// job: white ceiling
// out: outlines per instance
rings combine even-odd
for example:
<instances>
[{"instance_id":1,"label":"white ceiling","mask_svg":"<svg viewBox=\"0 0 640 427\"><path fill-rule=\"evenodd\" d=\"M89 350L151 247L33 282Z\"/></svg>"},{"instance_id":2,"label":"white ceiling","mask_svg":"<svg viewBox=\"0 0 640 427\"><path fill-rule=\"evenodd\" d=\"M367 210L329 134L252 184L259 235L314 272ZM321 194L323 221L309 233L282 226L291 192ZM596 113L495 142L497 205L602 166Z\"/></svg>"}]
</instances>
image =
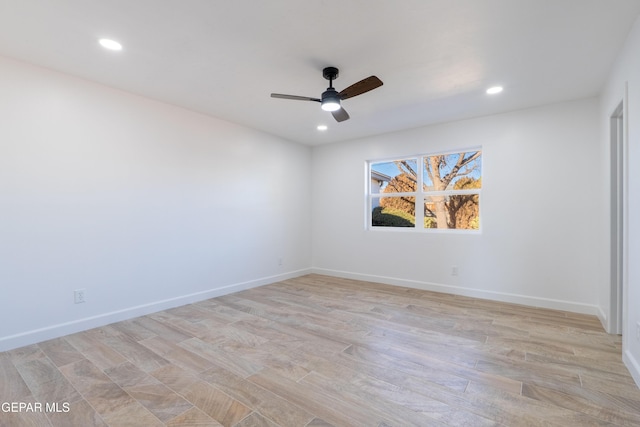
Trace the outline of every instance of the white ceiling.
<instances>
[{"instance_id":1,"label":"white ceiling","mask_svg":"<svg viewBox=\"0 0 640 427\"><path fill-rule=\"evenodd\" d=\"M0 0L0 55L12 57L265 131L294 141L314 145L567 100L597 95L623 42L640 10L640 0L182 0ZM318 97L328 84L320 71L326 66L337 66L341 74L333 85L340 90L365 77L377 75L385 86L342 102L352 119L338 124L317 103L269 98L271 92ZM109 52L98 46L97 38L114 38L124 45L123 52ZM490 98L483 90L496 83L505 86L504 93ZM327 124L329 129L323 133L316 130L317 124Z\"/></svg>"}]
</instances>

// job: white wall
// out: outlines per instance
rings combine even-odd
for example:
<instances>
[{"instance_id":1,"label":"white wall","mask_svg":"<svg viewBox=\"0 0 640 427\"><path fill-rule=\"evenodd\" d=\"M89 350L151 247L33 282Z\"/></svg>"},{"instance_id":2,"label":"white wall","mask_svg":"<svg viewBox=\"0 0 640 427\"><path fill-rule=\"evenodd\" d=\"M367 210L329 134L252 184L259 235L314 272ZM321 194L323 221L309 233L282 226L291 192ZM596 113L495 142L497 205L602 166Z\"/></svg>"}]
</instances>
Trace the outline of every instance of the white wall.
<instances>
[{"instance_id":1,"label":"white wall","mask_svg":"<svg viewBox=\"0 0 640 427\"><path fill-rule=\"evenodd\" d=\"M216 119L16 61L0 58L0 339L0 351L82 329L309 272L311 258L309 220L310 148ZM73 304L73 290L86 288L86 304Z\"/></svg>"},{"instance_id":2,"label":"white wall","mask_svg":"<svg viewBox=\"0 0 640 427\"><path fill-rule=\"evenodd\" d=\"M625 118L628 129L628 155L627 159L628 169L627 183L628 225L625 236L628 244L626 286L624 290L623 351L623 358L635 380L640 386L640 342L636 337L637 328L640 328L640 262L640 225L637 220L640 216L640 135L640 18L638 18L612 70L601 97L601 107L600 118L603 130L601 140L603 157L609 161L609 118L618 104L628 96L625 108ZM609 317L610 290L609 282L603 282L599 294L601 307ZM628 94L625 96L625 88L628 84Z\"/></svg>"},{"instance_id":3,"label":"white wall","mask_svg":"<svg viewBox=\"0 0 640 427\"><path fill-rule=\"evenodd\" d=\"M313 150L313 265L316 272L526 304L596 314L598 301L599 280L607 276L606 251L600 244L608 230L601 227L606 220L607 187L600 182L603 168L600 149L597 99L588 99L383 135L350 142L317 147ZM387 230L365 231L365 161L373 159L382 159L479 146L483 147L483 188L481 198L481 233L411 233ZM454 264L459 270L459 276L450 275Z\"/></svg>"}]
</instances>

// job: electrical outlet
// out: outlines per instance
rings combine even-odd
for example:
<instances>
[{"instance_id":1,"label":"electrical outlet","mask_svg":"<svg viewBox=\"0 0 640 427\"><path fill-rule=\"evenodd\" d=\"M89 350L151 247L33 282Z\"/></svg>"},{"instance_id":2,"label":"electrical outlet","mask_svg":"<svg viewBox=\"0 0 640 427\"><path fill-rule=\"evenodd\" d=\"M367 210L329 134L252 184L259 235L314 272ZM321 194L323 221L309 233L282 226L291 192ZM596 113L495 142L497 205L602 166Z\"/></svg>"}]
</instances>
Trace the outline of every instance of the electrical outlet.
<instances>
[{"instance_id":1,"label":"electrical outlet","mask_svg":"<svg viewBox=\"0 0 640 427\"><path fill-rule=\"evenodd\" d=\"M74 291L74 303L77 304L84 303L85 301L85 289L79 289Z\"/></svg>"},{"instance_id":2,"label":"electrical outlet","mask_svg":"<svg viewBox=\"0 0 640 427\"><path fill-rule=\"evenodd\" d=\"M451 269L451 275L454 276L458 276L459 270L457 266L452 266Z\"/></svg>"},{"instance_id":3,"label":"electrical outlet","mask_svg":"<svg viewBox=\"0 0 640 427\"><path fill-rule=\"evenodd\" d=\"M640 343L640 322L637 322L636 327L636 338Z\"/></svg>"},{"instance_id":4,"label":"electrical outlet","mask_svg":"<svg viewBox=\"0 0 640 427\"><path fill-rule=\"evenodd\" d=\"M278 265L281 266L283 265L283 257L279 257L278 260Z\"/></svg>"}]
</instances>

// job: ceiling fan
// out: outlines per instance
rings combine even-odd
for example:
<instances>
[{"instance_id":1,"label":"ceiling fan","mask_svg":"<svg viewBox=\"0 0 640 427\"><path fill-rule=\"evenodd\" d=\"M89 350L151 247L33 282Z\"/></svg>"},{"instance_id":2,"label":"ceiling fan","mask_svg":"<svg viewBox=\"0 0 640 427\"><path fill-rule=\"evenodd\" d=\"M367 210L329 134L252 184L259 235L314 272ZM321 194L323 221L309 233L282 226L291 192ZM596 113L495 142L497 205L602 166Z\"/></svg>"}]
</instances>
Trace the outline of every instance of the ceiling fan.
<instances>
[{"instance_id":1,"label":"ceiling fan","mask_svg":"<svg viewBox=\"0 0 640 427\"><path fill-rule=\"evenodd\" d=\"M349 114L341 107L340 101L368 92L383 85L383 83L377 76L370 76L348 87L340 92L333 88L333 82L338 76L339 70L334 67L327 67L323 69L323 77L328 80L330 84L326 91L322 93L321 98L317 98L301 96L272 93L270 97L275 98L306 101L320 102L323 110L331 112L337 122L341 122L350 118Z\"/></svg>"}]
</instances>

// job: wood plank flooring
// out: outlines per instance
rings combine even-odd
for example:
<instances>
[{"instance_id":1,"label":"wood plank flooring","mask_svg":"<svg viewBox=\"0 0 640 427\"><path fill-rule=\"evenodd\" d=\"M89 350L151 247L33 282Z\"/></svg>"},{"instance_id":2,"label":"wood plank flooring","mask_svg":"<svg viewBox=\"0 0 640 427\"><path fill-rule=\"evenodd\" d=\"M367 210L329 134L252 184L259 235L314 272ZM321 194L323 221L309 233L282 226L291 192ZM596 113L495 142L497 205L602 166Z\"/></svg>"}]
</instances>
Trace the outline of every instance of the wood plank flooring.
<instances>
[{"instance_id":1,"label":"wood plank flooring","mask_svg":"<svg viewBox=\"0 0 640 427\"><path fill-rule=\"evenodd\" d=\"M310 275L165 311L6 352L0 354L0 426L196 426L279 427L376 426L640 426L640 392L621 361L621 337L606 334L595 317L317 275ZM10 403L42 404L42 410L11 412L6 405Z\"/></svg>"}]
</instances>

